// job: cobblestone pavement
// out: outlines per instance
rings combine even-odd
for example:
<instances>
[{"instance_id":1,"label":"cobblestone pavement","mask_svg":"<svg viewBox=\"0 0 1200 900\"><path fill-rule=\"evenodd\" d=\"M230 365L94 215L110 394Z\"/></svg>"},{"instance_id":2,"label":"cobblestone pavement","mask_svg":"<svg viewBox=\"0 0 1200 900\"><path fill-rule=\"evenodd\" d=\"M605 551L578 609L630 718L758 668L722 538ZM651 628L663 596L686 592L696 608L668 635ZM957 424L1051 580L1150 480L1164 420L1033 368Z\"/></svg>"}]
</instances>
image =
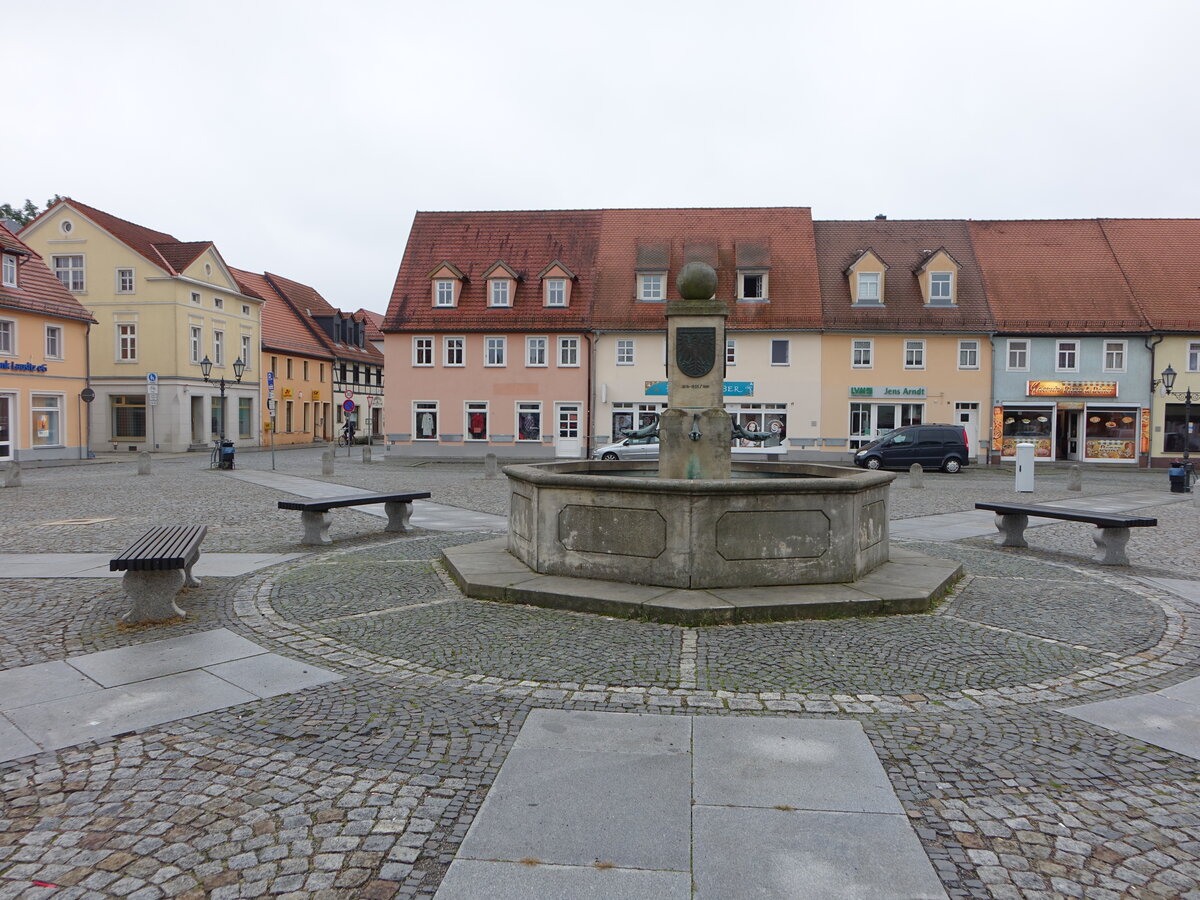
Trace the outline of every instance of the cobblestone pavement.
<instances>
[{"instance_id":1,"label":"cobblestone pavement","mask_svg":"<svg viewBox=\"0 0 1200 900\"><path fill-rule=\"evenodd\" d=\"M1134 532L1130 571L1095 566L1088 526L1060 523L1031 531L1029 550L1000 550L985 539L908 546L963 561L967 576L933 613L921 616L691 629L463 599L437 563L441 548L487 535L419 532L400 537L382 533L378 519L350 511L335 513L331 546L242 578L212 578L182 599L189 618L180 625L119 628L124 602L118 581L103 579L28 579L0 581L0 667L8 668L216 627L228 627L268 649L348 675L342 682L186 719L149 730L0 765L0 897L431 898L530 709L552 707L697 715L851 717L862 723L949 895L955 898L1200 898L1200 762L1055 712L1061 707L1155 690L1200 674L1199 609L1137 580L1146 574L1197 581L1197 507L1187 501L1151 508L1161 527ZM299 528L293 514L274 510L275 492L225 478L196 456L155 461L154 475L139 478L131 461L25 471L25 487L0 491L0 552L116 550L146 526L180 518L211 524L206 550L296 552ZM503 514L507 486L472 464L357 464L342 457L332 480L352 487L430 490L438 502ZM910 489L901 475L892 491L892 515L904 517L969 509L976 500L1011 498L1012 474L972 468L957 476L926 476L926 490ZM1165 473L1088 471L1085 495L1166 487ZM319 450L277 451L278 471L320 479ZM1037 501L1067 497L1065 472L1040 475ZM270 467L269 453L240 453L239 466ZM106 520L72 526L46 523L82 518Z\"/></svg>"}]
</instances>

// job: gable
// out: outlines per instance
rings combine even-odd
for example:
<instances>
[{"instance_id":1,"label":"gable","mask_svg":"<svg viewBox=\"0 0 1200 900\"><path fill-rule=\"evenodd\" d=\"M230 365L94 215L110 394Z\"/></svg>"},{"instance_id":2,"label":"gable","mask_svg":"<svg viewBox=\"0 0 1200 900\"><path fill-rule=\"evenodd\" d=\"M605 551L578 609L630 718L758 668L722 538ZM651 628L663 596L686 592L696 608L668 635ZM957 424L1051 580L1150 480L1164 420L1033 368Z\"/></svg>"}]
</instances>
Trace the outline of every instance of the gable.
<instances>
[{"instance_id":1,"label":"gable","mask_svg":"<svg viewBox=\"0 0 1200 900\"><path fill-rule=\"evenodd\" d=\"M235 293L240 293L240 287L215 248L210 245L208 249L202 252L179 273L185 277L210 284L217 288Z\"/></svg>"}]
</instances>

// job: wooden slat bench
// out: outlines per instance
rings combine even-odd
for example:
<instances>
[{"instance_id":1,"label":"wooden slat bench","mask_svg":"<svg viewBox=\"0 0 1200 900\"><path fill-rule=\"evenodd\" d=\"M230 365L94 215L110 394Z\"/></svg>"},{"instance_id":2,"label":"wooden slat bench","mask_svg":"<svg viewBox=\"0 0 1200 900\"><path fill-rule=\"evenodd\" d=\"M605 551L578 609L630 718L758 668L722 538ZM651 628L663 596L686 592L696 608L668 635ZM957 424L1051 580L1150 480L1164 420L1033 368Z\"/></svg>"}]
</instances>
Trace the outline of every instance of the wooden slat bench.
<instances>
[{"instance_id":1,"label":"wooden slat bench","mask_svg":"<svg viewBox=\"0 0 1200 900\"><path fill-rule=\"evenodd\" d=\"M207 532L207 526L164 526L150 529L110 561L110 571L124 571L123 586L133 603L132 609L122 619L128 623L164 620L183 616L184 612L175 605L175 597L181 588L200 586L192 574L192 567L200 557L200 546Z\"/></svg>"},{"instance_id":2,"label":"wooden slat bench","mask_svg":"<svg viewBox=\"0 0 1200 900\"><path fill-rule=\"evenodd\" d=\"M1155 527L1158 523L1156 518L1032 504L998 503L979 502L974 505L978 509L990 510L996 513L996 525L1004 538L1000 546L1011 547L1028 547L1023 535L1030 516L1089 523L1098 526L1093 538L1098 550L1093 560L1104 565L1131 565L1124 550L1130 535L1129 529L1135 527Z\"/></svg>"},{"instance_id":3,"label":"wooden slat bench","mask_svg":"<svg viewBox=\"0 0 1200 900\"><path fill-rule=\"evenodd\" d=\"M382 503L388 518L385 532L407 532L413 500L430 498L430 492L409 492L388 494L363 494L313 500L279 501L278 509L301 510L304 533L301 543L305 545L315 545L332 543L328 533L331 521L330 510L334 508L349 507Z\"/></svg>"}]
</instances>

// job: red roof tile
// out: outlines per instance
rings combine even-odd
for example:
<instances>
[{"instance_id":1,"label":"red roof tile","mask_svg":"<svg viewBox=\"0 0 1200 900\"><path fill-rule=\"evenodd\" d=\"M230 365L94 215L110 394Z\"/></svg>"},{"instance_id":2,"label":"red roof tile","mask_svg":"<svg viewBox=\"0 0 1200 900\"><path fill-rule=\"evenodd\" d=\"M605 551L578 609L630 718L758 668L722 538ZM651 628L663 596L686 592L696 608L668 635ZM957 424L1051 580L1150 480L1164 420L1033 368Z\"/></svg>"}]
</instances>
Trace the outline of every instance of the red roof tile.
<instances>
[{"instance_id":1,"label":"red roof tile","mask_svg":"<svg viewBox=\"0 0 1200 900\"><path fill-rule=\"evenodd\" d=\"M298 315L316 317L344 315L330 304L312 287L272 273L264 273L264 278L277 294L287 300ZM314 328L321 332L322 341L338 359L368 363L383 366L383 354L369 342L362 348L333 339L314 322Z\"/></svg>"},{"instance_id":2,"label":"red roof tile","mask_svg":"<svg viewBox=\"0 0 1200 900\"><path fill-rule=\"evenodd\" d=\"M383 327L384 331L486 331L511 330L578 331L585 328L592 291L593 263L596 255L601 217L600 211L485 211L477 212L418 212L414 219ZM570 307L544 308L539 273L556 258L578 275L571 289ZM516 283L510 308L488 308L483 274L500 259L524 277ZM446 261L461 270L466 278L456 308L433 308L430 274Z\"/></svg>"},{"instance_id":3,"label":"red roof tile","mask_svg":"<svg viewBox=\"0 0 1200 900\"><path fill-rule=\"evenodd\" d=\"M382 341L384 337L382 330L382 326L384 318L383 314L376 312L360 308L355 314L356 317L361 317L366 323L366 336L368 341Z\"/></svg>"},{"instance_id":4,"label":"red roof tile","mask_svg":"<svg viewBox=\"0 0 1200 900\"><path fill-rule=\"evenodd\" d=\"M983 273L985 288L997 329L1002 332L1055 333L1110 333L1122 331L1146 331L1150 329L1097 220L1043 220L1039 221L974 221L969 223L975 254Z\"/></svg>"},{"instance_id":5,"label":"red roof tile","mask_svg":"<svg viewBox=\"0 0 1200 900\"><path fill-rule=\"evenodd\" d=\"M899 331L990 331L993 325L980 271L965 221L916 220L871 220L867 221L816 221L814 227L825 328L836 329ZM956 306L926 306L916 271L939 250L945 250L959 265ZM847 268L869 249L888 267L884 285L883 306L852 306Z\"/></svg>"},{"instance_id":6,"label":"red roof tile","mask_svg":"<svg viewBox=\"0 0 1200 900\"><path fill-rule=\"evenodd\" d=\"M0 224L0 248L16 251L17 261L17 283L16 287L0 285L0 307L51 316L89 322L96 321L91 315L63 285L40 257L4 225Z\"/></svg>"},{"instance_id":7,"label":"red roof tile","mask_svg":"<svg viewBox=\"0 0 1200 900\"><path fill-rule=\"evenodd\" d=\"M1101 219L1100 224L1134 294L1153 330L1200 332L1200 219Z\"/></svg>"},{"instance_id":8,"label":"red roof tile","mask_svg":"<svg viewBox=\"0 0 1200 900\"><path fill-rule=\"evenodd\" d=\"M308 324L266 280L264 276L230 267L230 271L243 293L263 300L262 315L262 342L264 350L270 350L322 359L333 360L333 353L316 326Z\"/></svg>"}]
</instances>

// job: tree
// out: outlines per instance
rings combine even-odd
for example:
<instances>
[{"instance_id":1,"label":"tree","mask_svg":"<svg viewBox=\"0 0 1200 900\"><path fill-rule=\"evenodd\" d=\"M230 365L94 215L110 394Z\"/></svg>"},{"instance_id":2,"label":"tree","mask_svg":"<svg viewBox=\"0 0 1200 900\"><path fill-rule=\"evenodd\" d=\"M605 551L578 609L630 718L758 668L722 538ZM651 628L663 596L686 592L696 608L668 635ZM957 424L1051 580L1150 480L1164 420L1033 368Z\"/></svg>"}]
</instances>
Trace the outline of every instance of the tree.
<instances>
[{"instance_id":1,"label":"tree","mask_svg":"<svg viewBox=\"0 0 1200 900\"><path fill-rule=\"evenodd\" d=\"M39 215L41 211L28 197L22 206L18 208L8 203L0 204L0 219L12 219L23 227ZM56 193L53 198L46 201L45 208L49 207L62 198Z\"/></svg>"}]
</instances>

